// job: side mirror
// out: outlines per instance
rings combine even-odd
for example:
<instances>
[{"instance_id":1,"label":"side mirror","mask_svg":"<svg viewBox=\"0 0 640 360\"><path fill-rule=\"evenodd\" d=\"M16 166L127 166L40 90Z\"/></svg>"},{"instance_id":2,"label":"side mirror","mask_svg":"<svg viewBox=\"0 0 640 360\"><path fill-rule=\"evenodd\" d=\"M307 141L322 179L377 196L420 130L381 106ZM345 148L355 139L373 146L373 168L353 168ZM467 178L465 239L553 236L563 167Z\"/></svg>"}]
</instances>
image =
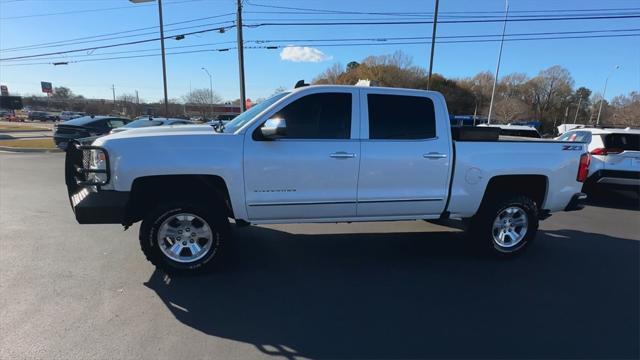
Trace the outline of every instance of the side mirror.
<instances>
[{"instance_id":1,"label":"side mirror","mask_svg":"<svg viewBox=\"0 0 640 360\"><path fill-rule=\"evenodd\" d=\"M287 135L287 130L286 123L285 119L279 118L273 118L268 120L264 123L260 129L262 136L267 139L276 139Z\"/></svg>"}]
</instances>

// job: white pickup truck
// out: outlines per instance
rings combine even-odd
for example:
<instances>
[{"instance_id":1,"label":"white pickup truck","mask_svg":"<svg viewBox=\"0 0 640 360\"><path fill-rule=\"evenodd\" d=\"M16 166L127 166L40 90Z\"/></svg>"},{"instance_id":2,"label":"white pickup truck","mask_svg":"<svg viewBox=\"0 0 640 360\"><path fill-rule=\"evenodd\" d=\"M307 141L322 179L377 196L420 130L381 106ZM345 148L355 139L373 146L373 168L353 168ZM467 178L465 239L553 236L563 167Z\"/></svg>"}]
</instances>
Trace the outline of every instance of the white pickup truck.
<instances>
[{"instance_id":1,"label":"white pickup truck","mask_svg":"<svg viewBox=\"0 0 640 360\"><path fill-rule=\"evenodd\" d=\"M273 96L241 114L223 128L202 125L135 129L98 138L89 145L70 146L66 156L66 181L76 220L82 224L111 223L127 226L142 220L139 237L144 254L152 263L168 272L202 272L214 267L231 230L229 218L238 225L284 223L452 219L468 219L468 229L475 242L497 255L506 256L521 252L535 237L539 220L548 217L551 212L578 210L586 196L580 192L590 164L584 143L500 138L493 128L451 128L445 99L437 92L404 89L344 86L307 86Z\"/></svg>"}]
</instances>

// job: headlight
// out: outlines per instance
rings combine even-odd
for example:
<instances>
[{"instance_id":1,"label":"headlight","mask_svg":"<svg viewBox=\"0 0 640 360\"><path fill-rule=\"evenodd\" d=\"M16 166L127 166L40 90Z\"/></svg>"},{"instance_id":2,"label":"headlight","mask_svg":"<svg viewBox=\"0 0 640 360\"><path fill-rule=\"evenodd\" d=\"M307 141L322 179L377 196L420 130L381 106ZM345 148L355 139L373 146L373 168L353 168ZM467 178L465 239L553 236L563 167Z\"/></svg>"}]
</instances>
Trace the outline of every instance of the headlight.
<instances>
[{"instance_id":1,"label":"headlight","mask_svg":"<svg viewBox=\"0 0 640 360\"><path fill-rule=\"evenodd\" d=\"M91 149L89 150L84 150L84 154L85 158L84 163L84 167L88 169L86 178L88 182L98 184L102 184L106 183L108 179L107 174L107 157L104 151L100 149Z\"/></svg>"}]
</instances>

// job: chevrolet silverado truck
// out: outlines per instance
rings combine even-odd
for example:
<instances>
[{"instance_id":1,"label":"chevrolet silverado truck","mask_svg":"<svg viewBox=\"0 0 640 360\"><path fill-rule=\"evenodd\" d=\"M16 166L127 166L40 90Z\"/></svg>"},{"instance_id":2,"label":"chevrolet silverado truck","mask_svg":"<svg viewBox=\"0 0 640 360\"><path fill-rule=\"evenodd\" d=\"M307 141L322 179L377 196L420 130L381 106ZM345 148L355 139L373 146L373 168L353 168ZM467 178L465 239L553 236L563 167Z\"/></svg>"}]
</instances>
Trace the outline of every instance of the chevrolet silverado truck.
<instances>
[{"instance_id":1,"label":"chevrolet silverado truck","mask_svg":"<svg viewBox=\"0 0 640 360\"><path fill-rule=\"evenodd\" d=\"M534 239L540 220L547 218L552 212L578 210L586 195L580 192L588 172L589 156L583 143L499 137L495 128L451 128L445 99L437 92L405 89L349 86L307 86L278 94L256 105L221 128L202 125L134 129L70 146L66 155L65 175L70 202L79 224L121 224L127 227L141 220L139 239L142 250L149 261L170 274L204 272L216 267L225 242L230 239L232 218L236 225L289 223L456 219L464 220L473 243L498 256L509 256L522 252Z\"/></svg>"}]
</instances>

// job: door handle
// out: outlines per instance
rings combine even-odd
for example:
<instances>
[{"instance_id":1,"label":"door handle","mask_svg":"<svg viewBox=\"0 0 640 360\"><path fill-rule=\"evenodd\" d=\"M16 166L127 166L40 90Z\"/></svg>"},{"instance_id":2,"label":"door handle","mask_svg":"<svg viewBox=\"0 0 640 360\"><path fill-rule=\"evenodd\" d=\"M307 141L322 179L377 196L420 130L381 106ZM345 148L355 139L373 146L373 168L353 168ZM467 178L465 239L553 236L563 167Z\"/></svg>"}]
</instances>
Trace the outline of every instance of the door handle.
<instances>
[{"instance_id":1,"label":"door handle","mask_svg":"<svg viewBox=\"0 0 640 360\"><path fill-rule=\"evenodd\" d=\"M356 155L353 153L340 152L337 152L330 154L331 159L332 158L339 159L354 158Z\"/></svg>"},{"instance_id":2,"label":"door handle","mask_svg":"<svg viewBox=\"0 0 640 360\"><path fill-rule=\"evenodd\" d=\"M430 159L442 159L447 157L447 155L445 154L434 152L429 152L431 153L423 154L424 159L425 158Z\"/></svg>"}]
</instances>

